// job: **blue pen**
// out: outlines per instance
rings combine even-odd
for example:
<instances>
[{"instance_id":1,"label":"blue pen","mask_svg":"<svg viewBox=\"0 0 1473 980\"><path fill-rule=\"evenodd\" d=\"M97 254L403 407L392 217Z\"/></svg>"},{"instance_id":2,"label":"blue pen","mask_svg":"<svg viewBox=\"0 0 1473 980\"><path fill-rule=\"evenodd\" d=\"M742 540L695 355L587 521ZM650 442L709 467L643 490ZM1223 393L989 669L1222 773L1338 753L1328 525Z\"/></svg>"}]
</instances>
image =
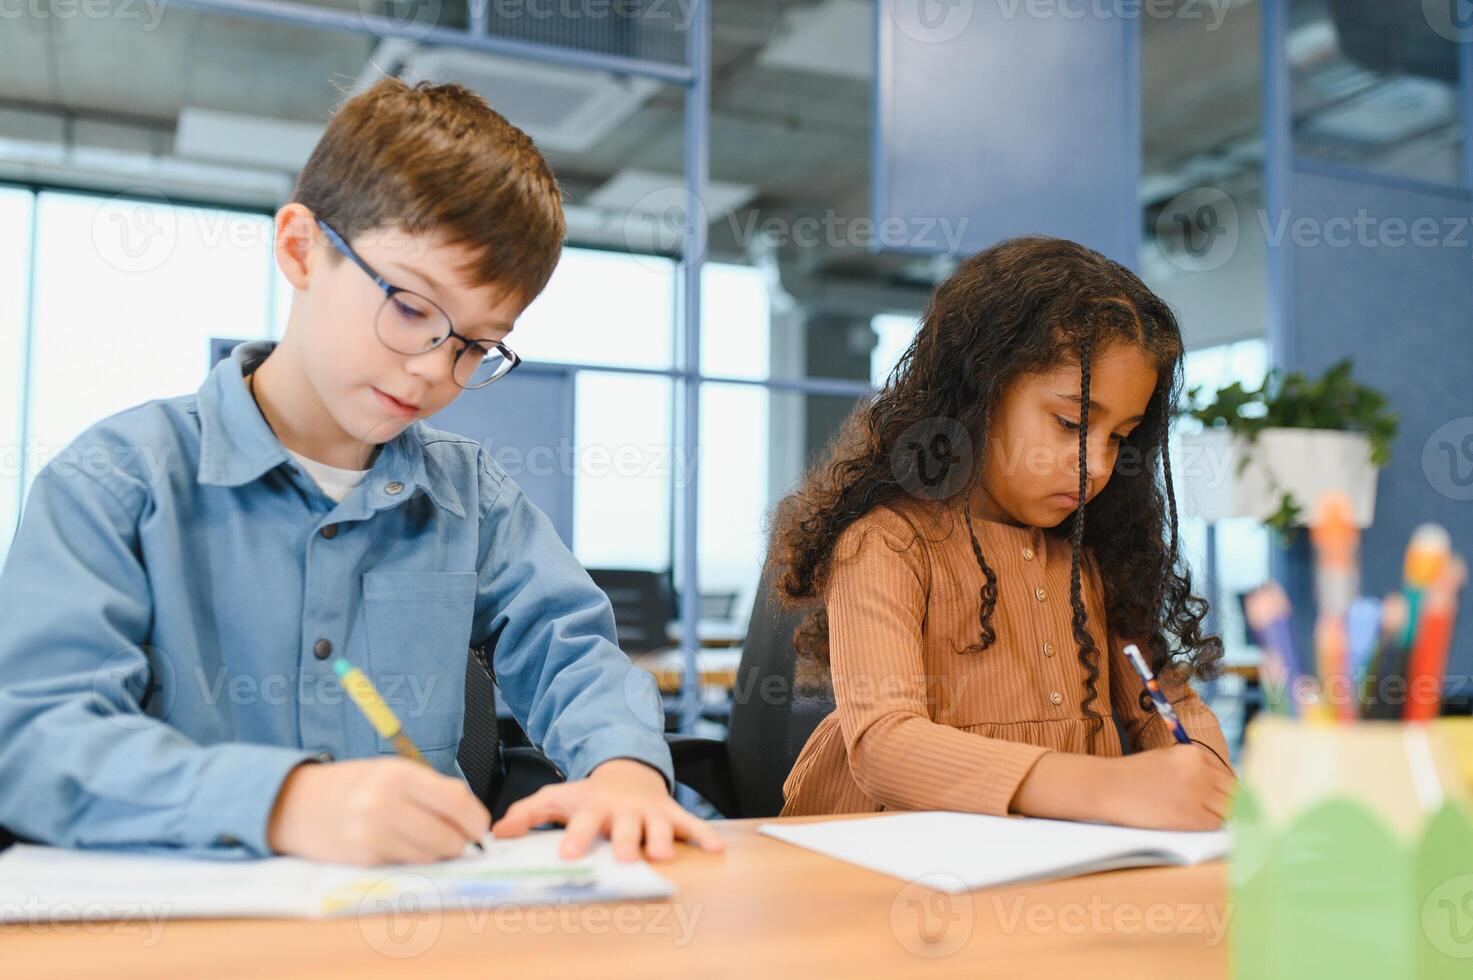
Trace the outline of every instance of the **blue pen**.
<instances>
[{"instance_id":1,"label":"blue pen","mask_svg":"<svg viewBox=\"0 0 1473 980\"><path fill-rule=\"evenodd\" d=\"M1141 678L1147 691L1151 697L1158 713L1170 728L1176 741L1181 744L1190 744L1191 740L1169 702L1138 647L1133 642L1125 645L1124 652L1134 668Z\"/></svg>"}]
</instances>

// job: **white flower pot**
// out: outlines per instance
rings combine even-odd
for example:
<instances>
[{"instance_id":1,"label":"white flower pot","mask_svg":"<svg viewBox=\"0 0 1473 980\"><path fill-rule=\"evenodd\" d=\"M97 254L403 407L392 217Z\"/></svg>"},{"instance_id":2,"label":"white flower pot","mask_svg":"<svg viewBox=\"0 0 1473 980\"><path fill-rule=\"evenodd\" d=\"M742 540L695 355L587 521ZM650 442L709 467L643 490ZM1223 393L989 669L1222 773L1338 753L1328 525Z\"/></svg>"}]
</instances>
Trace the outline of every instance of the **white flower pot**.
<instances>
[{"instance_id":1,"label":"white flower pot","mask_svg":"<svg viewBox=\"0 0 1473 980\"><path fill-rule=\"evenodd\" d=\"M1211 429L1180 437L1172 462L1179 507L1184 514L1212 522L1229 517L1247 517L1265 521L1279 509L1281 492L1289 492L1301 508L1301 524L1309 521L1316 501L1325 490L1337 489L1349 495L1356 524L1363 529L1373 523L1378 468L1371 462L1369 437L1362 433L1317 429L1271 428L1262 431L1254 444L1223 429ZM1246 452L1250 462L1239 468Z\"/></svg>"}]
</instances>

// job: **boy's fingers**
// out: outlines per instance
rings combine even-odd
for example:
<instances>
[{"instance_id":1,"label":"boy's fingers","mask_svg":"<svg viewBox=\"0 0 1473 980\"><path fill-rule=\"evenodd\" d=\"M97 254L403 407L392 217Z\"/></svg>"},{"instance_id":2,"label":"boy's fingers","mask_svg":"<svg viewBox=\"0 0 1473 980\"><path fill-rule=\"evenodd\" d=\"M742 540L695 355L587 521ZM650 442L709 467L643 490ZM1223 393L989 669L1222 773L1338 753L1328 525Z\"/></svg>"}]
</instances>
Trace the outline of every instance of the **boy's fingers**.
<instances>
[{"instance_id":1,"label":"boy's fingers","mask_svg":"<svg viewBox=\"0 0 1473 980\"><path fill-rule=\"evenodd\" d=\"M612 824L609 836L616 859L622 861L634 861L639 859L641 839L643 835L645 814L639 810L628 810L615 813L612 819Z\"/></svg>"},{"instance_id":2,"label":"boy's fingers","mask_svg":"<svg viewBox=\"0 0 1473 980\"><path fill-rule=\"evenodd\" d=\"M560 856L566 859L574 859L582 856L602 829L607 818L607 812L593 807L586 807L577 811L567 823L565 834L560 846Z\"/></svg>"},{"instance_id":3,"label":"boy's fingers","mask_svg":"<svg viewBox=\"0 0 1473 980\"><path fill-rule=\"evenodd\" d=\"M545 787L512 805L491 830L497 836L518 836L535 826L550 821L564 822L567 815L560 791L563 787L554 785Z\"/></svg>"},{"instance_id":4,"label":"boy's fingers","mask_svg":"<svg viewBox=\"0 0 1473 980\"><path fill-rule=\"evenodd\" d=\"M645 852L652 860L666 860L673 857L674 828L669 818L661 813L652 813L645 817Z\"/></svg>"},{"instance_id":5,"label":"boy's fingers","mask_svg":"<svg viewBox=\"0 0 1473 980\"><path fill-rule=\"evenodd\" d=\"M398 864L427 863L418 846L413 842L397 834L390 833L378 846L375 856L375 864Z\"/></svg>"},{"instance_id":6,"label":"boy's fingers","mask_svg":"<svg viewBox=\"0 0 1473 980\"><path fill-rule=\"evenodd\" d=\"M415 806L409 806L395 816L390 826L391 835L409 844L409 852L418 860L432 861L459 855L464 849L467 839L458 826L447 822L435 813Z\"/></svg>"},{"instance_id":7,"label":"boy's fingers","mask_svg":"<svg viewBox=\"0 0 1473 980\"><path fill-rule=\"evenodd\" d=\"M406 781L407 791L412 800L460 829L466 840L479 840L490 826L490 813L464 782L427 769L422 774L424 778L412 778Z\"/></svg>"},{"instance_id":8,"label":"boy's fingers","mask_svg":"<svg viewBox=\"0 0 1473 980\"><path fill-rule=\"evenodd\" d=\"M530 797L512 805L499 821L495 822L491 829L493 836L500 837L508 837L519 836L527 832L532 826L546 821L549 817L544 814L545 805L533 802Z\"/></svg>"},{"instance_id":9,"label":"boy's fingers","mask_svg":"<svg viewBox=\"0 0 1473 980\"><path fill-rule=\"evenodd\" d=\"M723 838L706 822L682 809L674 819L676 835L680 838L696 844L706 851L717 853L724 851L725 843Z\"/></svg>"}]
</instances>

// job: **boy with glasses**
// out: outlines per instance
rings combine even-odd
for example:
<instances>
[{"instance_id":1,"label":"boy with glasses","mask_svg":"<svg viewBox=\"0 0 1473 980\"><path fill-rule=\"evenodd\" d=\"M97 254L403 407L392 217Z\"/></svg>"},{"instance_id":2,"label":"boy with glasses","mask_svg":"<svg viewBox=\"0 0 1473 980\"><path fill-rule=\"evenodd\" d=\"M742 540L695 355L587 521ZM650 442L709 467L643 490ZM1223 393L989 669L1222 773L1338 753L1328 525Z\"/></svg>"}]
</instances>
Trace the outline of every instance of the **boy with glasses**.
<instances>
[{"instance_id":1,"label":"boy with glasses","mask_svg":"<svg viewBox=\"0 0 1473 980\"><path fill-rule=\"evenodd\" d=\"M457 766L468 646L493 643L497 682L518 721L570 778L515 804L492 831L510 837L548 820L567 824L563 856L576 857L602 832L622 859L671 857L676 836L719 851L721 838L671 799L672 771L655 684L617 648L611 607L541 514L479 444L423 424L464 390L494 383L518 364L505 338L553 273L565 228L558 185L529 139L465 88L383 80L340 107L275 220L275 260L295 292L284 340L244 344L214 368L198 394L141 405L95 425L36 477L0 583L0 824L28 837L68 846L164 847L233 857L283 853L347 863L427 861L456 856L491 823ZM402 759L344 695L333 672L338 658L364 670L430 765Z\"/></svg>"}]
</instances>

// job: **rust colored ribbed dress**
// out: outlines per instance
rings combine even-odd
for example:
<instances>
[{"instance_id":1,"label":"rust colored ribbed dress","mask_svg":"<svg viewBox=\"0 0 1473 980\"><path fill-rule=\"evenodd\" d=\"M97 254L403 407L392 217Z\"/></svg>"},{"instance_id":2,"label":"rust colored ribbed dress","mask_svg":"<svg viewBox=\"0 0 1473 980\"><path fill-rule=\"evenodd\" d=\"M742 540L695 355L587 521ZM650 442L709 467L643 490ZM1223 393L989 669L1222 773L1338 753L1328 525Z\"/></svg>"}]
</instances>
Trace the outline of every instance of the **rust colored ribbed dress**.
<instances>
[{"instance_id":1,"label":"rust colored ribbed dress","mask_svg":"<svg viewBox=\"0 0 1473 980\"><path fill-rule=\"evenodd\" d=\"M1088 722L1081 705L1086 680L1072 633L1070 540L1057 532L972 518L984 556L997 575L998 598L992 620L997 640L985 653L956 653L979 638L979 596L984 577L974 558L959 505L909 502L875 508L841 534L824 597L829 617L831 670L837 707L811 735L785 784L784 816L930 808L1004 815L1017 788L1039 757L1050 750L1118 756L1122 748L1110 715L1118 719L1135 750L1167 746L1174 740L1162 719L1140 703L1142 684L1120 649L1125 641L1106 630L1101 583L1089 548L1080 571L1089 629L1102 656L1094 709L1105 718L1092 748L1087 742ZM1228 752L1217 718L1184 681L1164 676L1160 680L1188 733L1227 759Z\"/></svg>"}]
</instances>

